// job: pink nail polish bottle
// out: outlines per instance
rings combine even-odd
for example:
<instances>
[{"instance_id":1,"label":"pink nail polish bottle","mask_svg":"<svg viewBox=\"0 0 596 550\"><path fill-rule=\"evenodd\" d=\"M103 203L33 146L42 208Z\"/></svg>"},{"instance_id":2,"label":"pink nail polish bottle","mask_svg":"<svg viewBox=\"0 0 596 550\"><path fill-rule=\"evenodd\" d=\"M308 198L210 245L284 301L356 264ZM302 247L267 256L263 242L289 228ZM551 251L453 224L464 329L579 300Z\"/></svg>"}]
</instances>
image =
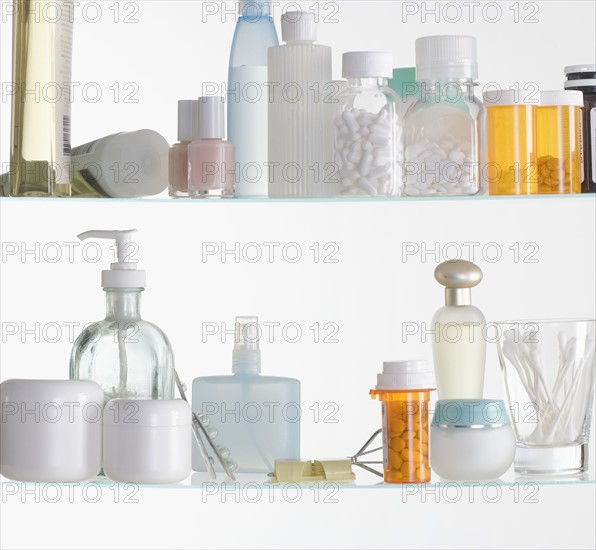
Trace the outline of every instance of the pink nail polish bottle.
<instances>
[{"instance_id":1,"label":"pink nail polish bottle","mask_svg":"<svg viewBox=\"0 0 596 550\"><path fill-rule=\"evenodd\" d=\"M199 139L193 141L188 147L189 183L188 188L191 198L228 198L234 196L235 168L235 150L233 145L225 140L224 98L220 96L199 97Z\"/></svg>"},{"instance_id":2,"label":"pink nail polish bottle","mask_svg":"<svg viewBox=\"0 0 596 550\"><path fill-rule=\"evenodd\" d=\"M180 141L172 146L169 151L169 196L175 198L188 197L188 146L194 139L198 139L198 100L180 100L178 103L178 140Z\"/></svg>"}]
</instances>

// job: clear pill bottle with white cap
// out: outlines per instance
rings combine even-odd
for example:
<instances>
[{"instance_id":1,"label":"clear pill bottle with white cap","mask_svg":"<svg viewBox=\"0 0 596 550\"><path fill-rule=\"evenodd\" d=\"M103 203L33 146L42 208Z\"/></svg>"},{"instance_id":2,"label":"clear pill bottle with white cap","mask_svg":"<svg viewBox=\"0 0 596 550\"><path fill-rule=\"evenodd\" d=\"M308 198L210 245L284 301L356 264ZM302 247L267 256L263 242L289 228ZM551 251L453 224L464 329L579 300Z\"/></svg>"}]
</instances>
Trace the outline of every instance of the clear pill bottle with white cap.
<instances>
[{"instance_id":1,"label":"clear pill bottle with white cap","mask_svg":"<svg viewBox=\"0 0 596 550\"><path fill-rule=\"evenodd\" d=\"M419 38L416 42L416 61L417 79L420 83L420 96L407 112L404 122L404 191L407 196L430 196L443 195L450 196L473 195L480 191L481 132L484 121L483 103L473 94L478 82L477 42L475 38L470 36L444 35Z\"/></svg>"},{"instance_id":2,"label":"clear pill bottle with white cap","mask_svg":"<svg viewBox=\"0 0 596 550\"><path fill-rule=\"evenodd\" d=\"M396 194L401 179L401 169L398 164L401 160L401 127L398 123L397 110L398 96L388 85L388 79L392 77L393 71L392 54L383 52L348 52L343 55L343 77L347 79L348 88L339 95L335 121L335 162L340 183L340 196L390 196Z\"/></svg>"}]
</instances>

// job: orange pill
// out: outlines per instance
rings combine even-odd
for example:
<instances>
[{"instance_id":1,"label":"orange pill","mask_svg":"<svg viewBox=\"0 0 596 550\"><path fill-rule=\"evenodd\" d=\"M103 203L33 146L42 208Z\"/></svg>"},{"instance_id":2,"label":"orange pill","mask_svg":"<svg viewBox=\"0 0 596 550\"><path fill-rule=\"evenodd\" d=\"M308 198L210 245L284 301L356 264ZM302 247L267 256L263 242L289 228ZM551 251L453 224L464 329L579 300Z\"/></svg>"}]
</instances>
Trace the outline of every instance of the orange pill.
<instances>
[{"instance_id":1,"label":"orange pill","mask_svg":"<svg viewBox=\"0 0 596 550\"><path fill-rule=\"evenodd\" d=\"M413 468L413 465L408 462L404 462L401 467L400 470L404 477L406 478L410 478L415 472L415 468Z\"/></svg>"},{"instance_id":2,"label":"orange pill","mask_svg":"<svg viewBox=\"0 0 596 550\"><path fill-rule=\"evenodd\" d=\"M401 419L397 419L390 422L390 426L389 428L392 435L397 435L401 434L405 431L406 427L406 424Z\"/></svg>"},{"instance_id":3,"label":"orange pill","mask_svg":"<svg viewBox=\"0 0 596 550\"><path fill-rule=\"evenodd\" d=\"M427 443L428 441L428 431L424 430L422 430L420 434L420 441L423 443Z\"/></svg>"},{"instance_id":4,"label":"orange pill","mask_svg":"<svg viewBox=\"0 0 596 550\"><path fill-rule=\"evenodd\" d=\"M411 440L416 438L416 432L412 431L406 431L402 434L402 438L405 440Z\"/></svg>"},{"instance_id":5,"label":"orange pill","mask_svg":"<svg viewBox=\"0 0 596 550\"><path fill-rule=\"evenodd\" d=\"M392 469L399 469L403 463L403 459L398 451L394 451L393 449L389 449L388 457L389 461L389 467Z\"/></svg>"},{"instance_id":6,"label":"orange pill","mask_svg":"<svg viewBox=\"0 0 596 550\"><path fill-rule=\"evenodd\" d=\"M412 451L419 451L421 447L421 443L420 443L419 439L415 438L415 439L408 440L408 448ZM403 438L402 441L404 441Z\"/></svg>"},{"instance_id":7,"label":"orange pill","mask_svg":"<svg viewBox=\"0 0 596 550\"><path fill-rule=\"evenodd\" d=\"M404 449L406 445L406 443L403 438L399 437L392 437L391 439L390 446L393 450L398 452Z\"/></svg>"}]
</instances>

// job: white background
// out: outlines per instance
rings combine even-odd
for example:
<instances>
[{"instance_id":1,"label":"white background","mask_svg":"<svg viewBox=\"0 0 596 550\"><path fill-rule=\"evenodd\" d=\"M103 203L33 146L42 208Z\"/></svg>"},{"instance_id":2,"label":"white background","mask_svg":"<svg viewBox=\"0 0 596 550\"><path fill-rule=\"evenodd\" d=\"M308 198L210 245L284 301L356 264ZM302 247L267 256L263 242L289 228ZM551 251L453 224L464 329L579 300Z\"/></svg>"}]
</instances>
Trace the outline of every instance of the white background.
<instances>
[{"instance_id":1,"label":"white background","mask_svg":"<svg viewBox=\"0 0 596 550\"><path fill-rule=\"evenodd\" d=\"M432 276L436 263L454 254L453 242L484 270L485 280L473 292L473 300L489 320L595 316L595 205L593 197L557 198L373 202L238 202L1 200L3 250L15 249L18 253L2 258L2 328L40 325L40 334L3 335L0 378L67 378L71 340L66 323L84 324L104 317L104 298L99 284L101 271L112 259L106 244L101 262L87 262L77 247L71 262L67 251L79 232L89 229L137 227L140 265L149 273L142 315L164 329L172 342L180 375L189 385L193 377L230 372L232 341L201 335L206 322L232 326L235 315L258 315L263 322L299 324L304 334L298 343L288 343L278 329L273 343L262 342L263 374L300 377L303 391L302 456L308 458L348 456L380 425L380 406L367 396L384 359L431 357L430 341L414 336L403 342L403 323L429 323L444 294ZM252 503L219 494L208 497L198 488L141 490L134 505L117 503L108 489L96 505L77 494L73 503L62 497L57 503L35 502L35 495L2 493L1 547L152 547L156 548L205 547L535 547L594 547L595 485L540 485L536 503L517 502L507 486L495 504L480 493L472 505L467 497L454 504L446 496L403 495L401 489L344 489L329 503L315 502L314 492L306 491L295 505L281 494ZM97 24L83 20L84 3L75 25L73 81L99 83L105 96L94 104L75 94L73 109L73 144L119 131L149 127L176 141L176 99L199 96L203 82L225 82L234 15L213 15L203 24L201 2L138 1L137 23L115 23L111 2L100 2L103 14ZM538 2L537 23L514 23L513 2L500 2L502 17L494 24L483 20L480 6L470 24L466 8L459 23L433 23L433 15L412 15L402 23L402 2L340 2L336 23L320 23L320 41L334 48L334 76L339 77L342 51L364 49L393 51L396 66L413 65L415 37L443 33L466 33L478 36L481 80L508 86L536 82L544 89L562 88L564 65L594 61L594 2ZM280 242L272 263L265 257L257 263L202 254L204 242L241 250L249 243ZM488 345L485 396L503 397L495 345ZM2 83L10 79L10 23L3 16L0 41ZM338 343L314 343L310 325L332 323L339 327ZM4 97L1 106L1 161L8 162L9 104ZM112 85L138 84L137 104L114 102ZM337 263L314 262L311 245L338 247ZM297 263L287 262L280 250L289 243L297 243L304 257ZM439 249L440 253L404 255L404 242L423 250ZM533 3L519 2L520 18L533 14ZM479 243L472 259L465 243ZM333 13L320 2L321 18ZM120 17L134 12L121 3ZM56 247L56 242L63 257L54 263ZM56 325L63 330L53 343Z\"/></svg>"}]
</instances>

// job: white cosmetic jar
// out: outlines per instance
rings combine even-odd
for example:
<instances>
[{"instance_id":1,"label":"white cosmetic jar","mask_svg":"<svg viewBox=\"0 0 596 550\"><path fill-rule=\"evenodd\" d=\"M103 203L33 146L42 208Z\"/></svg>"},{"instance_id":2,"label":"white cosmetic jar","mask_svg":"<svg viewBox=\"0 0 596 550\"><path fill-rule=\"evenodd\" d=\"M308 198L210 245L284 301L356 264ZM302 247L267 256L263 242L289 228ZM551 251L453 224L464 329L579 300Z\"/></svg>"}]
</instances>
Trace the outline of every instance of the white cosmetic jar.
<instances>
[{"instance_id":1,"label":"white cosmetic jar","mask_svg":"<svg viewBox=\"0 0 596 550\"><path fill-rule=\"evenodd\" d=\"M192 413L189 405L183 400L147 400L113 399L105 405L103 417L103 466L105 474L114 481L125 483L158 484L179 482L187 477L191 470L191 448L192 438L191 425Z\"/></svg>"},{"instance_id":2,"label":"white cosmetic jar","mask_svg":"<svg viewBox=\"0 0 596 550\"><path fill-rule=\"evenodd\" d=\"M499 400L477 399L479 400L441 400L437 401L430 432L430 462L432 470L442 478L448 480L490 480L498 478L510 468L515 455L515 436L503 401Z\"/></svg>"},{"instance_id":3,"label":"white cosmetic jar","mask_svg":"<svg viewBox=\"0 0 596 550\"><path fill-rule=\"evenodd\" d=\"M13 379L0 383L0 404L1 410L0 433L0 474L9 479L25 482L56 483L81 482L97 476L101 469L102 452L101 447L102 414L104 395L100 385L88 380L35 380Z\"/></svg>"}]
</instances>

